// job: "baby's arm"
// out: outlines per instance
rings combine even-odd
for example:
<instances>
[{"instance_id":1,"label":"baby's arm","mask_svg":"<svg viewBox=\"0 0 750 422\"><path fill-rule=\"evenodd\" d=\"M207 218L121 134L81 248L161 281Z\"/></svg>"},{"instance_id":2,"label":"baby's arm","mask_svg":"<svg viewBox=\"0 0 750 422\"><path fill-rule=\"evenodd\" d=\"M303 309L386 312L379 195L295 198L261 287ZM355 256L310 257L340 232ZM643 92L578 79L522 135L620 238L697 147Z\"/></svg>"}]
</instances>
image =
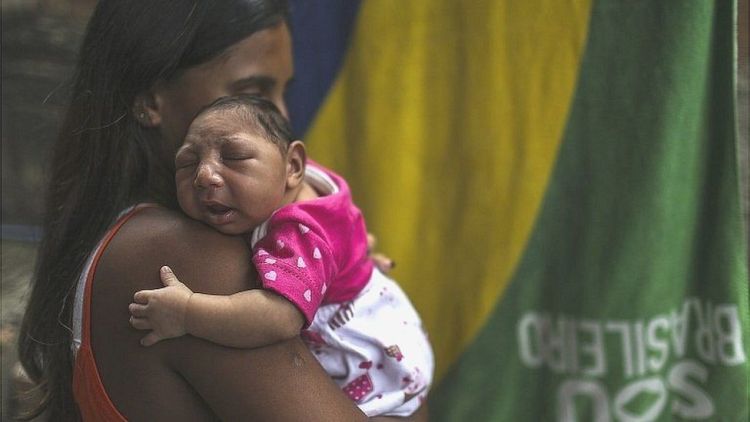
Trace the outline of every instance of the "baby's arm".
<instances>
[{"instance_id":1,"label":"baby's arm","mask_svg":"<svg viewBox=\"0 0 750 422\"><path fill-rule=\"evenodd\" d=\"M160 276L166 287L160 289L139 291L134 295L135 303L130 304L131 323L136 329L153 330L140 341L145 346L149 346L161 340L188 334L229 347L252 348L271 344L297 336L305 320L302 314L295 305L276 293L260 289L247 290L227 296L193 293L189 288L179 281L170 268L165 266L160 270Z\"/></svg>"}]
</instances>

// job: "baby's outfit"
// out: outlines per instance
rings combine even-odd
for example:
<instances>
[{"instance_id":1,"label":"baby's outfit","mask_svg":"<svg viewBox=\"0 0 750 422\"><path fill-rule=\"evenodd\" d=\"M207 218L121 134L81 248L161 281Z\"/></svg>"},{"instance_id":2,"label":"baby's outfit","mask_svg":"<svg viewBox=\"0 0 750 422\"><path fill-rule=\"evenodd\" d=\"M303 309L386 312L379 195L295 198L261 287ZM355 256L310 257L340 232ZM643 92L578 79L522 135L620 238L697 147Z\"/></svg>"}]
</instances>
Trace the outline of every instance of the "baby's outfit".
<instances>
[{"instance_id":1,"label":"baby's outfit","mask_svg":"<svg viewBox=\"0 0 750 422\"><path fill-rule=\"evenodd\" d=\"M348 185L341 177L309 160L305 180L322 195L318 198L290 204L278 210L251 234L252 259L264 288L282 295L298 307L306 319L302 337L327 372L368 416L380 415L407 416L416 411L424 400L431 384L434 366L433 353L420 319L412 304L398 285L374 268L367 252L367 233L361 212L353 203Z\"/></svg>"}]
</instances>

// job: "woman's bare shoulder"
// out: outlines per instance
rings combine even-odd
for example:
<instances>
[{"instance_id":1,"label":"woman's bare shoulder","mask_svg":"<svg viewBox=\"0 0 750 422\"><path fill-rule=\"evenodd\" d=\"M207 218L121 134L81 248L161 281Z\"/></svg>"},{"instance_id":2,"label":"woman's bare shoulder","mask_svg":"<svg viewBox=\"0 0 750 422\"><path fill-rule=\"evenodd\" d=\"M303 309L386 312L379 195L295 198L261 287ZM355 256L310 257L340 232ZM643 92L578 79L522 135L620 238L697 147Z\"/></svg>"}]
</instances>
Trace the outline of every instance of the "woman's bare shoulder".
<instances>
[{"instance_id":1,"label":"woman's bare shoulder","mask_svg":"<svg viewBox=\"0 0 750 422\"><path fill-rule=\"evenodd\" d=\"M186 245L196 241L205 242L206 247L210 246L225 249L248 250L240 237L225 235L198 221L189 218L180 212L160 207L149 207L138 212L121 229L122 234L129 240L137 242L139 246L159 248L167 243L175 247L174 243Z\"/></svg>"},{"instance_id":2,"label":"woman's bare shoulder","mask_svg":"<svg viewBox=\"0 0 750 422\"><path fill-rule=\"evenodd\" d=\"M245 241L241 237L224 235L204 224L189 218L179 212L159 207L151 207L140 211L124 224L107 248L103 261L108 262L107 268L116 275L145 277L150 280L148 288L160 287L158 269L164 265L170 265L181 280L197 291L218 294L226 294L250 288L250 253Z\"/></svg>"}]
</instances>

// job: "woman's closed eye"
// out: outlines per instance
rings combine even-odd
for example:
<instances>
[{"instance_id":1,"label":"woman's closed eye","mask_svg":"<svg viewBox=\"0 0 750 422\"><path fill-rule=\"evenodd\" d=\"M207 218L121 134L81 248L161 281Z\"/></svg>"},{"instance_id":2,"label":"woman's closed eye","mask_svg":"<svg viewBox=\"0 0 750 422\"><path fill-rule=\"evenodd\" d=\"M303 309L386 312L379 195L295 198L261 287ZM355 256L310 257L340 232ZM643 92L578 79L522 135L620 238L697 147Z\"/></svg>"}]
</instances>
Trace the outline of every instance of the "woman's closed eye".
<instances>
[{"instance_id":1,"label":"woman's closed eye","mask_svg":"<svg viewBox=\"0 0 750 422\"><path fill-rule=\"evenodd\" d=\"M251 88L253 89L247 89L237 93L238 94L244 94L262 98L267 99L268 99L270 95L268 90L263 89L263 90L255 88Z\"/></svg>"},{"instance_id":2,"label":"woman's closed eye","mask_svg":"<svg viewBox=\"0 0 750 422\"><path fill-rule=\"evenodd\" d=\"M244 94L267 98L269 97L276 82L273 78L262 76L250 76L250 77L236 81L232 86L230 90L233 95Z\"/></svg>"}]
</instances>

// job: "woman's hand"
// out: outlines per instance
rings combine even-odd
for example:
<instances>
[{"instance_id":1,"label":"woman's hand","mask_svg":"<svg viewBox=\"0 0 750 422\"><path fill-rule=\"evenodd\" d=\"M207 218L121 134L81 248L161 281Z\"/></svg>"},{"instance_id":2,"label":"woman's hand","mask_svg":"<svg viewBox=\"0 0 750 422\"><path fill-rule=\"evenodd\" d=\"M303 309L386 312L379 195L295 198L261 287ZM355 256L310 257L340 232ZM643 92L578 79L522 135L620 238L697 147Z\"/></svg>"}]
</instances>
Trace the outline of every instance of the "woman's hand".
<instances>
[{"instance_id":1,"label":"woman's hand","mask_svg":"<svg viewBox=\"0 0 750 422\"><path fill-rule=\"evenodd\" d=\"M367 237L368 254L376 266L382 273L387 274L395 267L395 261L394 261L383 254L373 252L377 243L375 236L368 232Z\"/></svg>"},{"instance_id":2,"label":"woman's hand","mask_svg":"<svg viewBox=\"0 0 750 422\"><path fill-rule=\"evenodd\" d=\"M129 310L131 314L130 322L133 327L140 330L153 330L141 340L141 345L150 346L164 339L182 336L187 332L185 320L189 302L193 293L187 286L180 282L168 266L163 266L160 270L160 276L165 287L153 290L142 290L135 293L134 298L135 303L129 304Z\"/></svg>"}]
</instances>

